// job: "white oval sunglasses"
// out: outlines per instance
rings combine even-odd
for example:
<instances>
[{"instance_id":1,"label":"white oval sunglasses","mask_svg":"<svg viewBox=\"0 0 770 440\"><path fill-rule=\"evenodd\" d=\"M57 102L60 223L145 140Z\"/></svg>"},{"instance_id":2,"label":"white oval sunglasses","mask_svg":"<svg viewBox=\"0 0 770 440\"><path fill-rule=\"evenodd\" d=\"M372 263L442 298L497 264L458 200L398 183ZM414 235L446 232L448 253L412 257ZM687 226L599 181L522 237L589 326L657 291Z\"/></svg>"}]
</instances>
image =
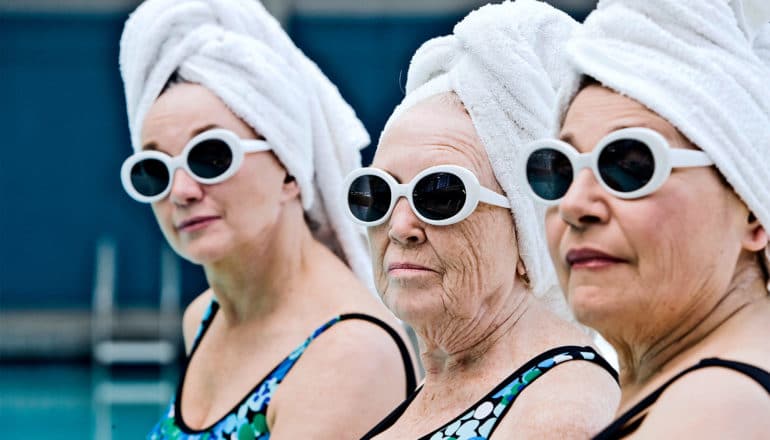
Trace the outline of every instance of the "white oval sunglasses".
<instances>
[{"instance_id":1,"label":"white oval sunglasses","mask_svg":"<svg viewBox=\"0 0 770 440\"><path fill-rule=\"evenodd\" d=\"M714 163L705 152L671 147L662 135L651 129L640 127L632 127L615 131L602 138L591 152L580 154L572 145L557 139L543 139L532 142L526 148L520 171L533 198L546 205L557 205L566 194L575 176L584 168L589 168L605 191L618 198L631 199L644 197L659 189L670 175L673 168L710 166Z\"/></svg>"},{"instance_id":2,"label":"white oval sunglasses","mask_svg":"<svg viewBox=\"0 0 770 440\"><path fill-rule=\"evenodd\" d=\"M230 130L216 128L201 133L190 140L179 155L172 157L162 152L152 150L137 152L126 159L121 168L121 181L126 192L138 202L149 203L158 201L166 197L170 191L175 169L182 168L196 181L203 184L215 184L225 181L237 172L243 161L244 154L271 150L269 144L265 140L242 139Z\"/></svg>"},{"instance_id":3,"label":"white oval sunglasses","mask_svg":"<svg viewBox=\"0 0 770 440\"><path fill-rule=\"evenodd\" d=\"M349 215L355 223L369 227L382 224L389 218L399 198L405 196L412 211L420 220L428 224L439 226L451 225L467 218L476 208L479 202L510 209L509 201L506 197L480 185L474 173L467 169L456 165L438 165L426 169L417 174L409 183L399 184L394 177L381 169L370 167L355 170L347 176L343 184L345 203Z\"/></svg>"}]
</instances>

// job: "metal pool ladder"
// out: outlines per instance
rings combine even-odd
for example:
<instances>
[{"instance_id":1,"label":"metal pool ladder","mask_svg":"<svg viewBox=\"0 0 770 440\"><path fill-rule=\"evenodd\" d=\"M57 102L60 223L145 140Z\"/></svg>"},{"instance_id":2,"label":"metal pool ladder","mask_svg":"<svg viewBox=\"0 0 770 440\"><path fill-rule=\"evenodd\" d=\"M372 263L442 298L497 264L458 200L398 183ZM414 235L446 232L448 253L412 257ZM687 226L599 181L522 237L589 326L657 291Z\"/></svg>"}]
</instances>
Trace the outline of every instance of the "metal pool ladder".
<instances>
[{"instance_id":1,"label":"metal pool ladder","mask_svg":"<svg viewBox=\"0 0 770 440\"><path fill-rule=\"evenodd\" d=\"M157 332L147 337L127 336L121 327L129 327L133 319L125 317L126 311L116 306L117 248L115 240L107 237L99 240L96 247L96 257L91 326L92 344L92 399L94 415L94 439L107 440L112 439L112 408L119 405L167 405L173 394L177 377L177 360L181 322L180 300L181 280L181 270L178 258L164 242L160 251L160 301L158 309L143 313L143 319L157 325ZM120 368L129 369L144 367L158 369L157 378L151 380L121 379L114 369ZM154 421L148 421L147 431Z\"/></svg>"}]
</instances>

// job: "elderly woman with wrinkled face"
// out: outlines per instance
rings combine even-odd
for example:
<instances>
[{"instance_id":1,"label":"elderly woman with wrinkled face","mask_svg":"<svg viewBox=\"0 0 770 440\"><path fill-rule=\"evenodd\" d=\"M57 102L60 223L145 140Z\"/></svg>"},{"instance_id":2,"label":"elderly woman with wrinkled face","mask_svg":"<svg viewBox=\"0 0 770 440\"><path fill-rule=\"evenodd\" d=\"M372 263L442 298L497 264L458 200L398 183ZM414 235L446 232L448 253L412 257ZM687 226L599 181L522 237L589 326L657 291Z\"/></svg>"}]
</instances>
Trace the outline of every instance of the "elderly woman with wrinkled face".
<instances>
[{"instance_id":1,"label":"elderly woman with wrinkled face","mask_svg":"<svg viewBox=\"0 0 770 440\"><path fill-rule=\"evenodd\" d=\"M525 132L511 132L510 137L491 138L487 135L501 123L516 127L507 115L515 119L522 111L513 104L526 92L486 81L490 76L477 76L481 62L471 59L449 66L431 64L438 59L463 59L487 39L525 53L518 61L521 71L541 76L539 84L555 92L528 39L545 26L554 37L546 52L557 58L560 38L571 31L574 21L543 3L528 0L486 7L472 13L457 26L453 36L427 42L415 55L410 68L406 99L387 123L371 166L352 172L346 180L346 202L353 221L367 227L372 255L375 283L384 303L415 330L426 375L422 386L363 438L390 439L419 438L501 439L547 437L587 437L609 421L617 403L618 391L610 365L591 347L591 338L558 313L558 303L549 301L553 285L536 209L506 172ZM487 99L489 92L503 99L503 104Z\"/></svg>"},{"instance_id":2,"label":"elderly woman with wrinkled face","mask_svg":"<svg viewBox=\"0 0 770 440\"><path fill-rule=\"evenodd\" d=\"M569 58L583 76L580 91L568 99L559 138L533 142L522 165L533 197L549 206L545 221L550 252L564 292L577 320L599 331L613 345L619 355L622 396L619 417L596 438L765 438L770 430L770 299L768 280L768 228L770 224L770 168L766 167L770 144L770 96L765 80L767 72L751 49L750 30L737 27L735 12L725 2L657 0L648 2L619 1L605 4L587 18L582 33L569 43ZM644 32L629 34L616 29L617 21ZM624 58L624 66L613 62Z\"/></svg>"}]
</instances>

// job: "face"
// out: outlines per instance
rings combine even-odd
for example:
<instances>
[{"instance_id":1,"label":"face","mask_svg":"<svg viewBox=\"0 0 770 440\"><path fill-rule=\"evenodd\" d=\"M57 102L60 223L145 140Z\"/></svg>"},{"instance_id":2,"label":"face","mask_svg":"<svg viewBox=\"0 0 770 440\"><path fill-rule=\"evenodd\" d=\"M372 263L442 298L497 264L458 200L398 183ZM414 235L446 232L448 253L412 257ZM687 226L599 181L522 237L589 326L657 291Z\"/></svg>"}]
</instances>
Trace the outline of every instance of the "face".
<instances>
[{"instance_id":1,"label":"face","mask_svg":"<svg viewBox=\"0 0 770 440\"><path fill-rule=\"evenodd\" d=\"M169 196L152 204L153 212L166 238L174 250L186 259L199 264L210 264L238 253L239 249L250 244L262 242L276 223L282 207L286 201L296 197L296 191L291 194L283 183L286 171L270 151L246 154L239 170L229 179L218 184L206 185L196 182L182 168L175 171ZM212 128L228 129L243 139L255 139L259 138L251 128L231 112L219 98L203 86L183 83L173 86L160 96L149 110L142 131L143 150L153 149L174 156L180 154L188 141L198 134Z\"/></svg>"},{"instance_id":2,"label":"face","mask_svg":"<svg viewBox=\"0 0 770 440\"><path fill-rule=\"evenodd\" d=\"M458 223L446 226L433 226L420 221L412 211L406 199L402 197L397 202L389 219L381 225L368 228L376 285L386 305L400 318L418 327L422 322L446 322L447 317L472 320L480 313L491 308L512 284L518 259L512 218L509 210L481 203L469 217ZM471 170L478 178L481 185L502 194L484 149L469 116L455 95L446 94L430 98L414 106L396 120L382 138L372 165L389 173L400 183L407 183L416 175L428 167L445 164L458 165Z\"/></svg>"},{"instance_id":3,"label":"face","mask_svg":"<svg viewBox=\"0 0 770 440\"><path fill-rule=\"evenodd\" d=\"M579 321L598 330L608 338L634 339L651 338L670 330L688 316L697 316L713 308L727 289L741 252L748 211L731 189L722 181L715 167L673 168L670 178L655 192L639 199L626 200L614 197L604 191L588 168L578 173L563 200L547 212L546 225L549 250L568 301ZM637 102L597 85L592 85L582 90L574 100L567 114L560 137L581 152L590 152L602 137L618 129L628 127L646 127L657 131L665 137L672 148L696 148L669 123Z\"/></svg>"}]
</instances>

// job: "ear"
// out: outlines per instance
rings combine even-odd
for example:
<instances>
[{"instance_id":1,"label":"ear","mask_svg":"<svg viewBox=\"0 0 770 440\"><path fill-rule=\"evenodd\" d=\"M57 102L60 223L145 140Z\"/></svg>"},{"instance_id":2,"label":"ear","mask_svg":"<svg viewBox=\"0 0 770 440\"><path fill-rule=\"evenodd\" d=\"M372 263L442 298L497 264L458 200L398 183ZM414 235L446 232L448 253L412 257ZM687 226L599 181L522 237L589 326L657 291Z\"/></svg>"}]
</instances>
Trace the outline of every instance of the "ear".
<instances>
[{"instance_id":1,"label":"ear","mask_svg":"<svg viewBox=\"0 0 770 440\"><path fill-rule=\"evenodd\" d=\"M516 265L516 270L517 274L522 281L523 281L526 286L530 286L530 281L527 272L526 268L521 258L519 258Z\"/></svg>"},{"instance_id":2,"label":"ear","mask_svg":"<svg viewBox=\"0 0 770 440\"><path fill-rule=\"evenodd\" d=\"M753 252L759 252L765 249L768 245L768 234L764 227L760 223L754 214L750 212L748 216L745 233L742 242L744 249Z\"/></svg>"},{"instance_id":3,"label":"ear","mask_svg":"<svg viewBox=\"0 0 770 440\"><path fill-rule=\"evenodd\" d=\"M297 183L296 179L287 172L282 185L282 201L287 201L292 200L299 197L300 191L299 187Z\"/></svg>"}]
</instances>

